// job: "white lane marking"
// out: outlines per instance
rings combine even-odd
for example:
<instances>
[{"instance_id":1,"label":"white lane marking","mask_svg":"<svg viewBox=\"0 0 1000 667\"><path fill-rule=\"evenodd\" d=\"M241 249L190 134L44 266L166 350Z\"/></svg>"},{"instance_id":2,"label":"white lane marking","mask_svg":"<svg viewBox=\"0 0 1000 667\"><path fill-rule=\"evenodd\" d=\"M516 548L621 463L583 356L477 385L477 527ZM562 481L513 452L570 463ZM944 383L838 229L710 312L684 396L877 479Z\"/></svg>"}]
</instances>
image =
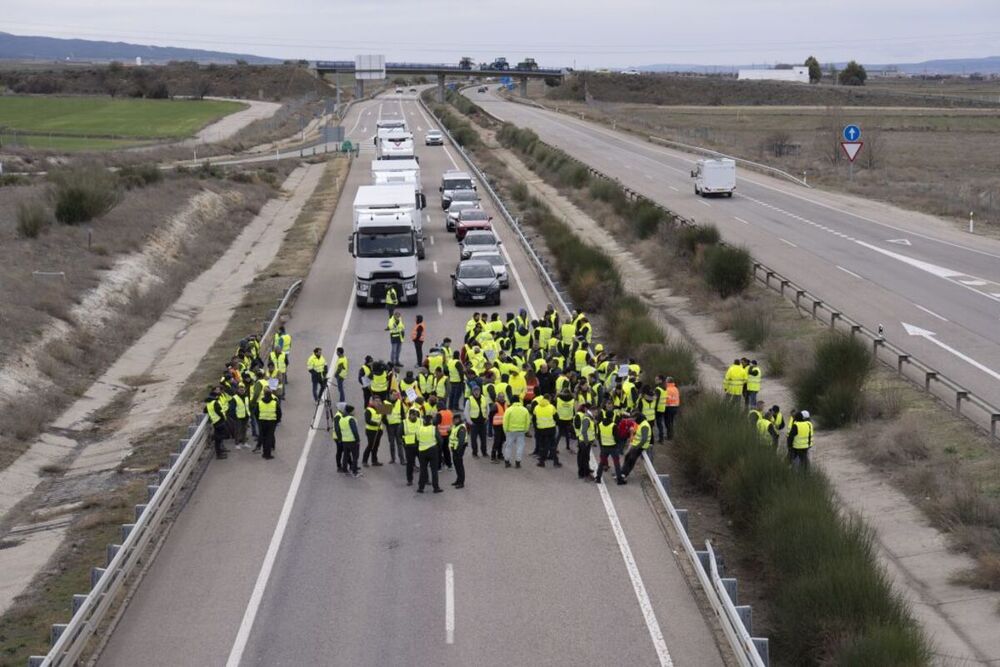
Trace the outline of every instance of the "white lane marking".
<instances>
[{"instance_id":1,"label":"white lane marking","mask_svg":"<svg viewBox=\"0 0 1000 667\"><path fill-rule=\"evenodd\" d=\"M673 663L654 610L640 574L626 536L606 486L604 483L598 485L599 492L617 542L638 602L646 623L647 628L657 654L661 667L671 667ZM591 456L591 462L594 467L598 464L592 451Z\"/></svg>"},{"instance_id":2,"label":"white lane marking","mask_svg":"<svg viewBox=\"0 0 1000 667\"><path fill-rule=\"evenodd\" d=\"M881 248L863 241L856 241L857 244L874 251L885 255L941 278L954 278L963 275L959 272L927 262Z\"/></svg>"},{"instance_id":3,"label":"white lane marking","mask_svg":"<svg viewBox=\"0 0 1000 667\"><path fill-rule=\"evenodd\" d=\"M972 286L981 286L989 284L987 281L979 279L973 279L971 280L960 280L961 284Z\"/></svg>"},{"instance_id":4,"label":"white lane marking","mask_svg":"<svg viewBox=\"0 0 1000 667\"><path fill-rule=\"evenodd\" d=\"M657 653L661 667L672 667L673 663L650 600L612 501L604 484L598 486L601 498L621 553L650 635ZM532 302L525 289L519 273L511 259L505 245L500 245L501 249L521 293L531 319L538 319Z\"/></svg>"},{"instance_id":5,"label":"white lane marking","mask_svg":"<svg viewBox=\"0 0 1000 667\"><path fill-rule=\"evenodd\" d=\"M735 220L736 220L741 223L746 225L750 224L747 221L739 217L734 216Z\"/></svg>"},{"instance_id":6,"label":"white lane marking","mask_svg":"<svg viewBox=\"0 0 1000 667\"><path fill-rule=\"evenodd\" d=\"M361 121L364 114L359 113L358 117L355 123L352 127L348 134L352 135L357 128ZM370 115L371 111L369 108L366 114ZM363 128L362 132L366 131Z\"/></svg>"},{"instance_id":7,"label":"white lane marking","mask_svg":"<svg viewBox=\"0 0 1000 667\"><path fill-rule=\"evenodd\" d=\"M679 189L676 187L672 185L668 185L669 188L674 191L679 192Z\"/></svg>"},{"instance_id":8,"label":"white lane marking","mask_svg":"<svg viewBox=\"0 0 1000 667\"><path fill-rule=\"evenodd\" d=\"M863 279L860 275L859 275L849 270L844 267L837 265L836 264L836 268L858 279L864 280Z\"/></svg>"},{"instance_id":9,"label":"white lane marking","mask_svg":"<svg viewBox=\"0 0 1000 667\"><path fill-rule=\"evenodd\" d=\"M446 608L445 614L446 644L454 644L455 618L454 581L454 571L452 563L447 563L445 571L445 586Z\"/></svg>"},{"instance_id":10,"label":"white lane marking","mask_svg":"<svg viewBox=\"0 0 1000 667\"><path fill-rule=\"evenodd\" d=\"M435 237L432 235L429 236L430 244L433 246L435 243Z\"/></svg>"},{"instance_id":11,"label":"white lane marking","mask_svg":"<svg viewBox=\"0 0 1000 667\"><path fill-rule=\"evenodd\" d=\"M648 174L643 174L644 178L645 178L650 181L656 180L653 177Z\"/></svg>"},{"instance_id":12,"label":"white lane marking","mask_svg":"<svg viewBox=\"0 0 1000 667\"><path fill-rule=\"evenodd\" d=\"M973 358L942 342L937 339L935 332L927 330L902 322L902 324L907 334L913 336L919 336L949 352L978 369L1000 381L1000 373L984 365Z\"/></svg>"},{"instance_id":13,"label":"white lane marking","mask_svg":"<svg viewBox=\"0 0 1000 667\"><path fill-rule=\"evenodd\" d=\"M794 248L795 248L799 247L797 245L783 238L779 238L779 240L788 245Z\"/></svg>"},{"instance_id":14,"label":"white lane marking","mask_svg":"<svg viewBox=\"0 0 1000 667\"><path fill-rule=\"evenodd\" d=\"M437 299L437 310L439 314L439 315L443 315L443 305L442 300L439 296Z\"/></svg>"},{"instance_id":15,"label":"white lane marking","mask_svg":"<svg viewBox=\"0 0 1000 667\"><path fill-rule=\"evenodd\" d=\"M434 273L438 273L438 263L435 261L432 262L433 271Z\"/></svg>"},{"instance_id":16,"label":"white lane marking","mask_svg":"<svg viewBox=\"0 0 1000 667\"><path fill-rule=\"evenodd\" d=\"M418 132L419 131L423 131L423 127L419 125L417 127Z\"/></svg>"},{"instance_id":17,"label":"white lane marking","mask_svg":"<svg viewBox=\"0 0 1000 667\"><path fill-rule=\"evenodd\" d=\"M701 199L699 199L698 202L703 205L707 207L711 207L711 204L708 203Z\"/></svg>"},{"instance_id":18,"label":"white lane marking","mask_svg":"<svg viewBox=\"0 0 1000 667\"><path fill-rule=\"evenodd\" d=\"M944 322L948 322L949 320L926 308L918 304L912 304L917 308L930 315Z\"/></svg>"},{"instance_id":19,"label":"white lane marking","mask_svg":"<svg viewBox=\"0 0 1000 667\"><path fill-rule=\"evenodd\" d=\"M277 522L236 637L226 663L227 667L239 667L244 652L279 551L301 483L309 453L315 436L318 431L324 405L322 400L316 408L309 432L300 456ZM355 305L354 286L352 282L348 306L334 350L342 346ZM330 383L329 379L323 393L329 392Z\"/></svg>"}]
</instances>

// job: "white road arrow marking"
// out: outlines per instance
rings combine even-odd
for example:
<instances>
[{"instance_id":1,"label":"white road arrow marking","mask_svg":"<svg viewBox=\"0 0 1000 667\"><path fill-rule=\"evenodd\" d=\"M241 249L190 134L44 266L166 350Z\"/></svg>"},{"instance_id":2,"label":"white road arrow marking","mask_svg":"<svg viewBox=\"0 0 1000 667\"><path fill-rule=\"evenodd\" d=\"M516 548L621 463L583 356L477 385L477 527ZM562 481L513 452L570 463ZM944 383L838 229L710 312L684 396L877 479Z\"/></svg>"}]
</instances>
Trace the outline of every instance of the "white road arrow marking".
<instances>
[{"instance_id":1,"label":"white road arrow marking","mask_svg":"<svg viewBox=\"0 0 1000 667\"><path fill-rule=\"evenodd\" d=\"M908 246L912 245L910 241L904 238L898 239L890 239L886 242L897 244Z\"/></svg>"},{"instance_id":2,"label":"white road arrow marking","mask_svg":"<svg viewBox=\"0 0 1000 667\"><path fill-rule=\"evenodd\" d=\"M978 369L996 379L1000 381L1000 374L965 354L938 340L934 332L903 322L902 325L908 335L922 337L973 366Z\"/></svg>"}]
</instances>

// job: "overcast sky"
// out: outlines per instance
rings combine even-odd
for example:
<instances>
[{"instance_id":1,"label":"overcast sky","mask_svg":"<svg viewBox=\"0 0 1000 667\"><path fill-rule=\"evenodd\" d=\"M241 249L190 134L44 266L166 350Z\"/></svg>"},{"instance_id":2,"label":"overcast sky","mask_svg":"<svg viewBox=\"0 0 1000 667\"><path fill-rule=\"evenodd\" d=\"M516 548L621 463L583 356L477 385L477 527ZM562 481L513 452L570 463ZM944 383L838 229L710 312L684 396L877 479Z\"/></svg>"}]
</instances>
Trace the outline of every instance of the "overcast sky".
<instances>
[{"instance_id":1,"label":"overcast sky","mask_svg":"<svg viewBox=\"0 0 1000 667\"><path fill-rule=\"evenodd\" d=\"M499 2L436 0L177 0L33 0L29 2L4 2L0 30L15 33L96 39L241 52L282 58L341 59L360 53L384 53L390 61L453 62L465 54L483 62L502 54L513 61L532 55L542 66L617 67L658 63L732 64L798 62L813 53L822 61L856 59L866 63L910 62L939 58L1000 55L1000 0L721 0L575 0L569 1L503 0Z\"/></svg>"}]
</instances>

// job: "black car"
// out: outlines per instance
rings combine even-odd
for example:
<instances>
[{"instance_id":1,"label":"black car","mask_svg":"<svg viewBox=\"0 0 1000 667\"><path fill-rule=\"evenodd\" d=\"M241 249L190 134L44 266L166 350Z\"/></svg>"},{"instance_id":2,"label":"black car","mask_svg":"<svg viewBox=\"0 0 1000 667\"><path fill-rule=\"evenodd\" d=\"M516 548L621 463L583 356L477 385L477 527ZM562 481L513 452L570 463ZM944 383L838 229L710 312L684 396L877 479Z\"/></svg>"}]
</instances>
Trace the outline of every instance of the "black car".
<instances>
[{"instance_id":1,"label":"black car","mask_svg":"<svg viewBox=\"0 0 1000 667\"><path fill-rule=\"evenodd\" d=\"M451 274L453 285L453 299L456 306L467 304L487 304L499 306L501 301L501 287L494 268L489 262L482 260L464 260L457 265L455 273Z\"/></svg>"}]
</instances>

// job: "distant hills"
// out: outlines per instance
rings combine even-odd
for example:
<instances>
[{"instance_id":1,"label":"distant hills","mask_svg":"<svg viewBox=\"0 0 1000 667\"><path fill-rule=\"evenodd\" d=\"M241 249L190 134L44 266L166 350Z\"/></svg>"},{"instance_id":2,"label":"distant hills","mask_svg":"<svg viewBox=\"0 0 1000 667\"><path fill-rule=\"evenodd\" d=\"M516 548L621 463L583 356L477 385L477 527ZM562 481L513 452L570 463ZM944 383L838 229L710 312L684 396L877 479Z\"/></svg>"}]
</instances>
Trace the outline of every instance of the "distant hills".
<instances>
[{"instance_id":1,"label":"distant hills","mask_svg":"<svg viewBox=\"0 0 1000 667\"><path fill-rule=\"evenodd\" d=\"M24 36L0 32L0 60L88 61L108 62L113 61L133 62L137 56L150 63L164 63L172 60L223 63L233 63L238 59L253 64L269 64L282 62L281 60L246 54L240 54L206 50L133 44L129 43L75 39L66 39L38 36Z\"/></svg>"},{"instance_id":2,"label":"distant hills","mask_svg":"<svg viewBox=\"0 0 1000 667\"><path fill-rule=\"evenodd\" d=\"M983 74L1000 74L1000 55L980 58L941 59L912 63L880 64L863 63L869 70L885 70L894 69L906 74L955 75L978 73ZM762 65L738 65L720 66L689 64L654 64L635 67L638 71L659 72L692 72L705 74L710 73L732 73L740 69L751 69ZM841 68L847 63L834 63L836 67Z\"/></svg>"}]
</instances>

